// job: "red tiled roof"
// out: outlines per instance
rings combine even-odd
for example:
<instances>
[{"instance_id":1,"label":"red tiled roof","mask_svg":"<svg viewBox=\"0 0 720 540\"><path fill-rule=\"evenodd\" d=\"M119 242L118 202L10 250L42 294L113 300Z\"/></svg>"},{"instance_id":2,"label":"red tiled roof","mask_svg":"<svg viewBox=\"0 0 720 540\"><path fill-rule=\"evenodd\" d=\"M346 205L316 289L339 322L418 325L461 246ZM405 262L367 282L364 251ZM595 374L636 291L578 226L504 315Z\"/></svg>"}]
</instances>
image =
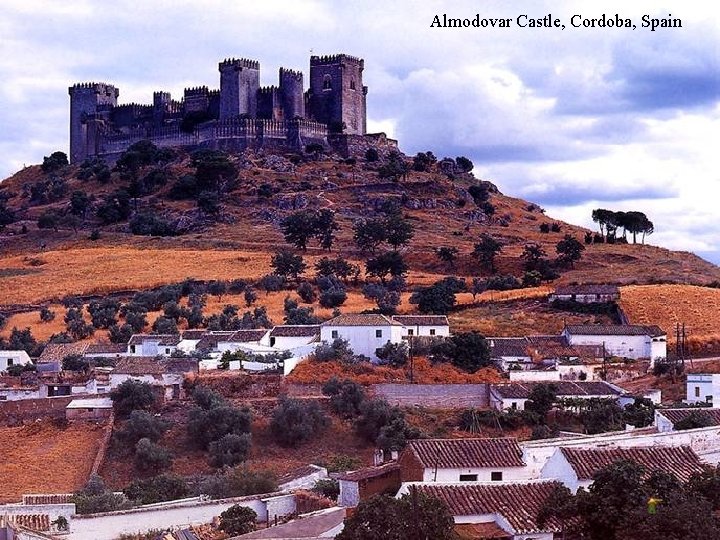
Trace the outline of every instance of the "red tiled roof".
<instances>
[{"instance_id":1,"label":"red tiled roof","mask_svg":"<svg viewBox=\"0 0 720 540\"><path fill-rule=\"evenodd\" d=\"M130 345L137 345L141 344L145 341L154 341L159 340L159 344L169 346L177 345L181 339L179 334L133 334L128 343Z\"/></svg>"},{"instance_id":2,"label":"red tiled roof","mask_svg":"<svg viewBox=\"0 0 720 540\"><path fill-rule=\"evenodd\" d=\"M530 355L527 349L527 342L526 338L497 338L493 337L487 339L490 344L491 350L491 356L498 358L499 357L525 357Z\"/></svg>"},{"instance_id":3,"label":"red tiled roof","mask_svg":"<svg viewBox=\"0 0 720 540\"><path fill-rule=\"evenodd\" d=\"M188 329L190 330L185 330L181 332L181 340L200 340L205 334L208 331L204 329Z\"/></svg>"},{"instance_id":4,"label":"red tiled roof","mask_svg":"<svg viewBox=\"0 0 720 540\"><path fill-rule=\"evenodd\" d=\"M655 325L651 325L647 326L643 325L567 325L565 328L568 333L576 335L596 335L633 336L642 336L647 335L653 337L659 337L667 334Z\"/></svg>"},{"instance_id":5,"label":"red tiled roof","mask_svg":"<svg viewBox=\"0 0 720 540\"><path fill-rule=\"evenodd\" d=\"M348 472L338 476L338 480L355 481L360 481L372 478L374 478L390 474L400 469L400 465L396 462L391 462L379 466L367 467L354 471Z\"/></svg>"},{"instance_id":6,"label":"red tiled roof","mask_svg":"<svg viewBox=\"0 0 720 540\"><path fill-rule=\"evenodd\" d=\"M434 483L416 484L419 493L440 499L446 504L453 516L465 516L495 514L500 514L514 530L516 534L530 534L542 532L560 532L562 525L558 518L551 516L541 529L537 522L538 514L550 495L563 484L558 481L545 482L494 484L471 483L465 484L440 484Z\"/></svg>"},{"instance_id":7,"label":"red tiled roof","mask_svg":"<svg viewBox=\"0 0 720 540\"><path fill-rule=\"evenodd\" d=\"M75 343L51 343L46 346L38 359L39 364L48 362L59 361L70 355L83 355L87 349L89 344L86 342L79 342Z\"/></svg>"},{"instance_id":8,"label":"red tiled roof","mask_svg":"<svg viewBox=\"0 0 720 540\"><path fill-rule=\"evenodd\" d=\"M685 419L691 414L700 415L708 419L709 425L715 426L720 424L720 409L705 407L689 407L691 408L673 409L658 409L657 413L662 415L674 424Z\"/></svg>"},{"instance_id":9,"label":"red tiled roof","mask_svg":"<svg viewBox=\"0 0 720 540\"><path fill-rule=\"evenodd\" d=\"M56 504L64 504L72 502L73 494L27 494L23 496L23 505L33 505Z\"/></svg>"},{"instance_id":10,"label":"red tiled roof","mask_svg":"<svg viewBox=\"0 0 720 540\"><path fill-rule=\"evenodd\" d=\"M506 540L511 538L510 534L503 530L495 521L483 523L463 523L454 525L454 530L460 540Z\"/></svg>"},{"instance_id":11,"label":"red tiled roof","mask_svg":"<svg viewBox=\"0 0 720 540\"><path fill-rule=\"evenodd\" d=\"M453 468L501 467L524 467L525 464L522 459L522 451L515 438L488 438L486 439L419 439L409 441L405 451L413 452L424 467Z\"/></svg>"},{"instance_id":12,"label":"red tiled roof","mask_svg":"<svg viewBox=\"0 0 720 540\"><path fill-rule=\"evenodd\" d=\"M385 315L375 314L341 314L339 316L324 322L323 322L321 326L386 326L390 325L401 326L401 323L395 322Z\"/></svg>"},{"instance_id":13,"label":"red tiled roof","mask_svg":"<svg viewBox=\"0 0 720 540\"><path fill-rule=\"evenodd\" d=\"M595 448L585 449L563 447L559 448L581 481L592 479L595 473L617 461L624 460L632 461L641 465L648 471L662 471L672 473L682 482L687 482L694 473L702 472L705 468L697 455L690 447L682 446L678 447L639 447L600 449Z\"/></svg>"},{"instance_id":14,"label":"red tiled roof","mask_svg":"<svg viewBox=\"0 0 720 540\"><path fill-rule=\"evenodd\" d=\"M311 337L320 334L320 325L280 325L273 328L270 333L270 337Z\"/></svg>"},{"instance_id":15,"label":"red tiled roof","mask_svg":"<svg viewBox=\"0 0 720 540\"><path fill-rule=\"evenodd\" d=\"M392 320L400 323L406 326L414 326L418 325L423 326L449 326L447 316L443 315L398 315L392 316Z\"/></svg>"},{"instance_id":16,"label":"red tiled roof","mask_svg":"<svg viewBox=\"0 0 720 540\"><path fill-rule=\"evenodd\" d=\"M92 343L94 344L89 344L85 352L86 355L101 354L122 354L127 352L127 344L123 343Z\"/></svg>"},{"instance_id":17,"label":"red tiled roof","mask_svg":"<svg viewBox=\"0 0 720 540\"><path fill-rule=\"evenodd\" d=\"M244 330L240 330L236 331L226 338L219 340L225 342L225 341L229 342L244 343L256 341L260 341L264 337L267 332L267 329L248 329Z\"/></svg>"},{"instance_id":18,"label":"red tiled roof","mask_svg":"<svg viewBox=\"0 0 720 540\"><path fill-rule=\"evenodd\" d=\"M207 332L199 341L196 345L196 350L212 350L217 348L218 342L227 340L237 332L235 331L218 331L216 332Z\"/></svg>"},{"instance_id":19,"label":"red tiled roof","mask_svg":"<svg viewBox=\"0 0 720 540\"><path fill-rule=\"evenodd\" d=\"M580 285L572 285L556 286L554 295L571 295L575 294L580 295L590 295L594 294L599 295L615 295L619 294L619 290L616 285L600 284L584 284Z\"/></svg>"},{"instance_id":20,"label":"red tiled roof","mask_svg":"<svg viewBox=\"0 0 720 540\"><path fill-rule=\"evenodd\" d=\"M165 367L162 362L154 357L138 356L133 357L123 357L118 360L115 367L112 372L114 374L141 375L162 375L165 371Z\"/></svg>"},{"instance_id":21,"label":"red tiled roof","mask_svg":"<svg viewBox=\"0 0 720 540\"><path fill-rule=\"evenodd\" d=\"M48 514L16 514L8 516L10 522L34 531L45 532L50 531L50 518Z\"/></svg>"},{"instance_id":22,"label":"red tiled roof","mask_svg":"<svg viewBox=\"0 0 720 540\"><path fill-rule=\"evenodd\" d=\"M559 397L578 396L617 396L623 393L604 381L553 381L545 383L534 383L516 382L512 383L491 385L491 389L502 398L527 399L536 384L549 384L554 386L556 393Z\"/></svg>"}]
</instances>

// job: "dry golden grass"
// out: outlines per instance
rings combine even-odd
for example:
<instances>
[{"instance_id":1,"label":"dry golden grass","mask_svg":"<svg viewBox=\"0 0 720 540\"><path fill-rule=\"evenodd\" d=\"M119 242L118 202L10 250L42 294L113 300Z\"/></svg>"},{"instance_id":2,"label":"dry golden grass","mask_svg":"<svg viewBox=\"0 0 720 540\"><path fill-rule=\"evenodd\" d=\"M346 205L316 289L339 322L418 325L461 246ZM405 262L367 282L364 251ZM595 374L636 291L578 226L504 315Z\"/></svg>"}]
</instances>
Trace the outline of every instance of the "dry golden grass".
<instances>
[{"instance_id":1,"label":"dry golden grass","mask_svg":"<svg viewBox=\"0 0 720 540\"><path fill-rule=\"evenodd\" d=\"M20 500L23 494L38 493L66 493L75 491L84 485L87 480L103 434L103 427L92 424L72 424L66 428L60 428L48 421L43 421L20 427L0 427L0 437L2 452L0 463L0 503L15 502Z\"/></svg>"},{"instance_id":2,"label":"dry golden grass","mask_svg":"<svg viewBox=\"0 0 720 540\"><path fill-rule=\"evenodd\" d=\"M693 354L717 354L720 350L720 289L688 285L646 285L622 287L620 304L632 323L639 324L654 324L660 326L668 335L669 345L675 343L675 326L684 322L690 350Z\"/></svg>"},{"instance_id":3,"label":"dry golden grass","mask_svg":"<svg viewBox=\"0 0 720 540\"><path fill-rule=\"evenodd\" d=\"M15 314L9 317L3 331L0 332L0 337L8 338L13 328L23 329L28 327L31 328L33 335L38 340L45 341L52 335L66 330L64 319L67 310L61 305L50 305L49 307L55 314L55 319L47 323L40 321L40 314L39 310L26 312Z\"/></svg>"}]
</instances>

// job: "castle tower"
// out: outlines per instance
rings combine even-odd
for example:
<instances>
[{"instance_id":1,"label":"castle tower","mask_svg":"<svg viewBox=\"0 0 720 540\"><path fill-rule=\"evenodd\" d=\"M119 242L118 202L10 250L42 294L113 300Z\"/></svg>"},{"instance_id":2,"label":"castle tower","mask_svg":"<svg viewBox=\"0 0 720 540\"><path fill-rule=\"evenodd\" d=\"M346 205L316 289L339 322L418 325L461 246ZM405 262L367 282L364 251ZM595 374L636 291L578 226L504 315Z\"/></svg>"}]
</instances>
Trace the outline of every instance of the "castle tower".
<instances>
[{"instance_id":1,"label":"castle tower","mask_svg":"<svg viewBox=\"0 0 720 540\"><path fill-rule=\"evenodd\" d=\"M119 95L119 89L104 83L80 83L69 87L70 103L70 152L69 159L71 163L77 163L96 153L94 137L89 137L87 119L96 114L99 106L104 105L113 107L117 105L117 99Z\"/></svg>"},{"instance_id":2,"label":"castle tower","mask_svg":"<svg viewBox=\"0 0 720 540\"><path fill-rule=\"evenodd\" d=\"M366 134L366 101L367 87L363 86L362 79L362 73L364 69L364 60L344 54L330 56L311 56L310 63L310 87L308 105L309 115L317 121L328 124L333 131L339 131L344 123L344 132L350 134Z\"/></svg>"},{"instance_id":3,"label":"castle tower","mask_svg":"<svg viewBox=\"0 0 720 540\"><path fill-rule=\"evenodd\" d=\"M285 120L294 120L296 117L305 118L305 103L303 83L303 76L302 72L279 68L279 81L283 112Z\"/></svg>"},{"instance_id":4,"label":"castle tower","mask_svg":"<svg viewBox=\"0 0 720 540\"><path fill-rule=\"evenodd\" d=\"M252 118L257 117L257 94L259 87L259 62L246 59L227 59L219 64L220 78L220 120L230 119L243 115L247 115Z\"/></svg>"},{"instance_id":5,"label":"castle tower","mask_svg":"<svg viewBox=\"0 0 720 540\"><path fill-rule=\"evenodd\" d=\"M171 94L168 92L157 91L153 93L153 122L155 126L162 126L166 114L170 112L172 104Z\"/></svg>"}]
</instances>

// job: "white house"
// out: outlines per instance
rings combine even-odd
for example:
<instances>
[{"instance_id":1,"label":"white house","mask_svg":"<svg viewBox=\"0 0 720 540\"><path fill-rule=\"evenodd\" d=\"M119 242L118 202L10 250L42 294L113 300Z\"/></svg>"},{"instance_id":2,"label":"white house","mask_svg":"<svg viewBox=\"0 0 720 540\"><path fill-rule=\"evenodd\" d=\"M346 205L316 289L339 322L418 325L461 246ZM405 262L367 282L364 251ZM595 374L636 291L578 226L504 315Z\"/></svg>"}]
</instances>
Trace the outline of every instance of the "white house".
<instances>
[{"instance_id":1,"label":"white house","mask_svg":"<svg viewBox=\"0 0 720 540\"><path fill-rule=\"evenodd\" d=\"M267 337L270 331L266 329L247 329L231 332L220 332L204 337L199 346L204 350L214 350L221 353L228 351L233 352L240 350L248 351L248 349L264 347L269 347L269 340Z\"/></svg>"},{"instance_id":2,"label":"white house","mask_svg":"<svg viewBox=\"0 0 720 540\"><path fill-rule=\"evenodd\" d=\"M626 393L622 388L604 381L554 381L546 383L526 382L515 382L507 384L494 384L489 386L489 396L490 406L498 410L506 410L511 409L524 410L533 388L538 384L553 384L558 398L566 398L591 399L595 398L608 399L618 399Z\"/></svg>"},{"instance_id":3,"label":"white house","mask_svg":"<svg viewBox=\"0 0 720 540\"><path fill-rule=\"evenodd\" d=\"M557 300L564 301L572 301L580 303L600 303L613 302L618 300L620 296L619 290L616 285L597 284L588 284L584 285L569 285L556 287L555 292L548 296L550 302Z\"/></svg>"},{"instance_id":4,"label":"white house","mask_svg":"<svg viewBox=\"0 0 720 540\"><path fill-rule=\"evenodd\" d=\"M392 320L401 324L405 327L403 331L403 336L441 336L446 337L450 335L448 317L444 315L397 315L391 317Z\"/></svg>"},{"instance_id":5,"label":"white house","mask_svg":"<svg viewBox=\"0 0 720 540\"><path fill-rule=\"evenodd\" d=\"M0 350L0 373L7 371L7 368L14 365L26 365L31 363L31 359L25 350Z\"/></svg>"},{"instance_id":6,"label":"white house","mask_svg":"<svg viewBox=\"0 0 720 540\"><path fill-rule=\"evenodd\" d=\"M587 488L592 484L595 473L618 461L632 461L644 467L647 472L660 471L673 474L682 482L687 482L693 474L703 472L706 468L696 453L688 446L661 446L656 447L596 448L575 448L563 447L557 448L541 470L541 478L558 480L575 493L580 487Z\"/></svg>"},{"instance_id":7,"label":"white house","mask_svg":"<svg viewBox=\"0 0 720 540\"><path fill-rule=\"evenodd\" d=\"M714 407L720 407L720 374L711 374L687 373L686 386L687 397L685 402L689 404L708 404Z\"/></svg>"},{"instance_id":8,"label":"white house","mask_svg":"<svg viewBox=\"0 0 720 540\"><path fill-rule=\"evenodd\" d=\"M649 359L653 364L656 359L667 357L667 336L658 326L628 325L567 325L561 334L566 337L570 345L588 345L603 346L608 355L634 359Z\"/></svg>"},{"instance_id":9,"label":"white house","mask_svg":"<svg viewBox=\"0 0 720 540\"><path fill-rule=\"evenodd\" d=\"M527 479L522 451L515 438L489 438L485 439L419 439L409 441L399 460L402 482L477 482L490 481L497 482Z\"/></svg>"},{"instance_id":10,"label":"white house","mask_svg":"<svg viewBox=\"0 0 720 540\"><path fill-rule=\"evenodd\" d=\"M460 484L422 483L404 483L396 496L408 495L411 489L416 489L417 493L440 499L447 505L455 521L455 530L459 532L468 532L467 538L508 538L512 540L553 540L555 533L560 533L563 529L563 524L556 516L550 516L541 527L538 516L545 502L561 484L554 481L534 481L521 483L464 483Z\"/></svg>"},{"instance_id":11,"label":"white house","mask_svg":"<svg viewBox=\"0 0 720 540\"><path fill-rule=\"evenodd\" d=\"M127 345L127 355L134 356L159 356L157 355L169 356L176 351L181 340L180 335L176 334L134 334L130 339Z\"/></svg>"},{"instance_id":12,"label":"white house","mask_svg":"<svg viewBox=\"0 0 720 540\"><path fill-rule=\"evenodd\" d=\"M327 343L331 343L336 339L345 339L354 353L366 356L373 360L378 360L376 350L383 347L387 342L396 343L401 343L406 328L400 323L393 320L386 316L377 314L342 314L320 325L320 340Z\"/></svg>"},{"instance_id":13,"label":"white house","mask_svg":"<svg viewBox=\"0 0 720 540\"><path fill-rule=\"evenodd\" d=\"M277 325L266 336L268 346L283 350L287 350L306 345L320 340L320 325Z\"/></svg>"},{"instance_id":14,"label":"white house","mask_svg":"<svg viewBox=\"0 0 720 540\"><path fill-rule=\"evenodd\" d=\"M177 349L187 354L195 351L198 343L203 338L207 331L204 329L189 329L181 332L180 336L180 340L177 345Z\"/></svg>"},{"instance_id":15,"label":"white house","mask_svg":"<svg viewBox=\"0 0 720 540\"><path fill-rule=\"evenodd\" d=\"M704 407L685 407L687 408L667 409L656 409L655 414L654 424L659 432L670 432L676 430L675 425L679 422L685 421L691 416L700 419L708 426L716 426L720 425L720 409Z\"/></svg>"},{"instance_id":16,"label":"white house","mask_svg":"<svg viewBox=\"0 0 720 540\"><path fill-rule=\"evenodd\" d=\"M157 388L161 396L166 400L180 399L183 392L182 384L186 373L198 371L198 364L197 360L181 358L174 358L157 360L153 357L127 357L120 360L109 375L109 388L113 389L129 379L148 383Z\"/></svg>"}]
</instances>

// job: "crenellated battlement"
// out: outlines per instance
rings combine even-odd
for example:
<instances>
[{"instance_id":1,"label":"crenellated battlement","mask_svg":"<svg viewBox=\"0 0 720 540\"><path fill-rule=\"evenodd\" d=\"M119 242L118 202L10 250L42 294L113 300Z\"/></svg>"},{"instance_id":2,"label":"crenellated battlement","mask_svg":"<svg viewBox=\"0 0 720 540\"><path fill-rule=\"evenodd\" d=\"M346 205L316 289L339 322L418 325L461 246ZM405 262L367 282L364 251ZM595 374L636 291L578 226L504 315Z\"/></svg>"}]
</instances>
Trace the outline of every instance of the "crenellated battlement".
<instances>
[{"instance_id":1,"label":"crenellated battlement","mask_svg":"<svg viewBox=\"0 0 720 540\"><path fill-rule=\"evenodd\" d=\"M353 56L342 53L338 54L321 56L314 55L310 57L310 66L331 65L346 63L352 63L360 65L362 68L364 65L364 60Z\"/></svg>"},{"instance_id":2,"label":"crenellated battlement","mask_svg":"<svg viewBox=\"0 0 720 540\"><path fill-rule=\"evenodd\" d=\"M93 156L112 156L120 153L137 140L147 139L160 146L207 147L221 149L268 148L299 151L309 143L328 145L330 134L342 129L343 134L364 135L366 121L365 88L362 84L363 59L342 53L333 55L311 57L309 76L298 70L279 67L278 83L260 87L260 61L244 58L226 58L218 63L220 74L219 89L203 85L184 88L182 98L173 100L169 91L153 91L151 104L129 103L118 105L119 88L104 82L79 82L69 87L70 101L70 161L76 163Z\"/></svg>"},{"instance_id":3,"label":"crenellated battlement","mask_svg":"<svg viewBox=\"0 0 720 540\"><path fill-rule=\"evenodd\" d=\"M225 69L236 68L242 68L258 70L260 69L260 65L259 61L243 58L227 58L218 64L221 71Z\"/></svg>"}]
</instances>

